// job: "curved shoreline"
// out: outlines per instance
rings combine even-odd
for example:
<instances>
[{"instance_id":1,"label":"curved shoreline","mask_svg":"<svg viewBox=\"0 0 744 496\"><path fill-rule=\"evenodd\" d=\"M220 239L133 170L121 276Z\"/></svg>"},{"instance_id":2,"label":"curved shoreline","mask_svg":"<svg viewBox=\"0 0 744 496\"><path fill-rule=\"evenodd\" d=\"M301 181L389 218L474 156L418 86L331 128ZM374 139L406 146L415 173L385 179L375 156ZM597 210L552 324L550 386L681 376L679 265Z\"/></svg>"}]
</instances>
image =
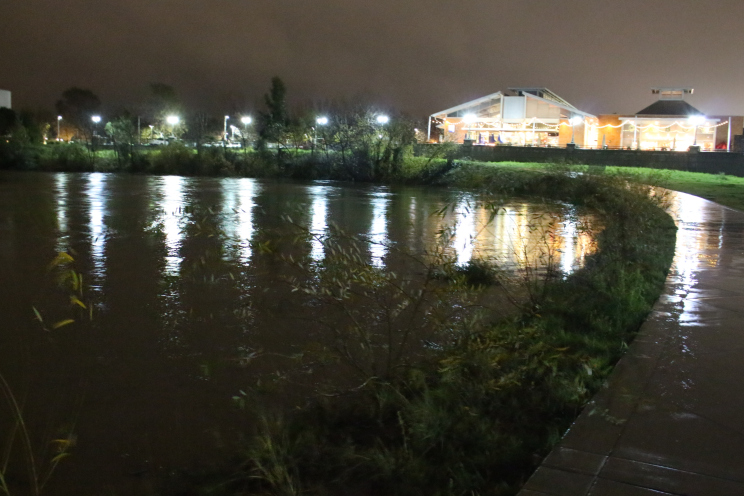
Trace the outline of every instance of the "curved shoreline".
<instances>
[{"instance_id":1,"label":"curved shoreline","mask_svg":"<svg viewBox=\"0 0 744 496\"><path fill-rule=\"evenodd\" d=\"M595 396L519 493L523 496L552 495L591 496L681 494L744 494L744 420L741 415L744 403L740 380L744 373L744 331L741 324L744 320L744 213L685 193L677 193L675 207L671 213L678 227L674 261L661 296L627 352L621 359L602 390Z\"/></svg>"}]
</instances>

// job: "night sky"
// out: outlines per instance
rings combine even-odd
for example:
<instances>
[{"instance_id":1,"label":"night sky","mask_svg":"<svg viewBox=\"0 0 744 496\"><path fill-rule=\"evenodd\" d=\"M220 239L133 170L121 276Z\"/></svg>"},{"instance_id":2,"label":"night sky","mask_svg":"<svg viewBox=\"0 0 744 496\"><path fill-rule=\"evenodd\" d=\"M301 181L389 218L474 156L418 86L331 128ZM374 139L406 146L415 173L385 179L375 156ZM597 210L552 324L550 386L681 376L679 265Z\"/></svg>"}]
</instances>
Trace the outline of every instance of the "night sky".
<instances>
[{"instance_id":1,"label":"night sky","mask_svg":"<svg viewBox=\"0 0 744 496\"><path fill-rule=\"evenodd\" d=\"M219 114L239 109L254 110L276 74L285 81L292 103L367 96L380 103L420 117L511 86L546 86L583 110L593 113L633 113L652 103L651 86L692 86L696 93L687 100L708 115L744 115L744 0L461 0L263 0L0 0L0 88L13 91L13 108L52 108L62 91L73 85L94 90L109 108L131 105L147 97L150 81L173 85L189 106Z\"/></svg>"}]
</instances>

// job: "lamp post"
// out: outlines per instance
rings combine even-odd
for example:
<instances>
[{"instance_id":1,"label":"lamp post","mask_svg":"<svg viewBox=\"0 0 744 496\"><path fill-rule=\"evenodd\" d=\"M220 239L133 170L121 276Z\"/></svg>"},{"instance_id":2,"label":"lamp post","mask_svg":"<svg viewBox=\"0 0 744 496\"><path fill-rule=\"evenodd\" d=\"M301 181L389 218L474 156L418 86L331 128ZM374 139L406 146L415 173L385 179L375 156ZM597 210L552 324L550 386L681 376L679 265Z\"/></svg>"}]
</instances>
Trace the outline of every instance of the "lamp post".
<instances>
[{"instance_id":1,"label":"lamp post","mask_svg":"<svg viewBox=\"0 0 744 496\"><path fill-rule=\"evenodd\" d=\"M579 116L573 116L570 120L572 132L571 140L570 144L575 145L574 136L574 132L575 126L576 126L582 123L583 119Z\"/></svg>"},{"instance_id":2,"label":"lamp post","mask_svg":"<svg viewBox=\"0 0 744 496\"><path fill-rule=\"evenodd\" d=\"M95 148L96 126L101 120L101 117L98 115L92 115L91 119L93 123L93 131L91 139L91 149L93 152Z\"/></svg>"},{"instance_id":3,"label":"lamp post","mask_svg":"<svg viewBox=\"0 0 744 496\"><path fill-rule=\"evenodd\" d=\"M377 153L376 162L379 166L381 159L381 150L383 134L378 135L379 140L377 144ZM382 114L376 117L376 122L381 126L385 126L389 121L389 116Z\"/></svg>"},{"instance_id":4,"label":"lamp post","mask_svg":"<svg viewBox=\"0 0 744 496\"><path fill-rule=\"evenodd\" d=\"M316 118L316 124L319 126L324 126L328 124L328 118L323 116ZM313 127L314 134L313 145L313 152L316 147L317 145L317 131L316 127Z\"/></svg>"},{"instance_id":5,"label":"lamp post","mask_svg":"<svg viewBox=\"0 0 744 496\"><path fill-rule=\"evenodd\" d=\"M223 141L227 141L227 121L230 117L227 115L224 116L223 131Z\"/></svg>"},{"instance_id":6,"label":"lamp post","mask_svg":"<svg viewBox=\"0 0 744 496\"><path fill-rule=\"evenodd\" d=\"M179 124L180 120L179 116L174 115L170 115L166 117L166 121L171 127L171 134L174 138L175 136L174 131L174 127Z\"/></svg>"},{"instance_id":7,"label":"lamp post","mask_svg":"<svg viewBox=\"0 0 744 496\"><path fill-rule=\"evenodd\" d=\"M244 150L246 149L247 141L247 126L252 123L252 118L249 116L244 116L241 118L241 122L243 125L243 146Z\"/></svg>"},{"instance_id":8,"label":"lamp post","mask_svg":"<svg viewBox=\"0 0 744 496\"><path fill-rule=\"evenodd\" d=\"M58 114L57 119L57 140L59 143L60 139L60 121L62 120L62 116Z\"/></svg>"}]
</instances>

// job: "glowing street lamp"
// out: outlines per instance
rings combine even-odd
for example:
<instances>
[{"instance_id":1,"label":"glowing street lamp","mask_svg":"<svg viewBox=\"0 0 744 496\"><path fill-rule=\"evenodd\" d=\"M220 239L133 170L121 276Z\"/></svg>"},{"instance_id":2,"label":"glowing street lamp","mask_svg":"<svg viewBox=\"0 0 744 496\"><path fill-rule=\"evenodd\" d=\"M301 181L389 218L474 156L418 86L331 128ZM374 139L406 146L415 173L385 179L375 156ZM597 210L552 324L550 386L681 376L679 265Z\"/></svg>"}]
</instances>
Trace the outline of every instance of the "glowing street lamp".
<instances>
[{"instance_id":1,"label":"glowing street lamp","mask_svg":"<svg viewBox=\"0 0 744 496\"><path fill-rule=\"evenodd\" d=\"M324 116L323 116L316 118L316 124L320 126L324 126L328 124L328 118ZM313 151L317 144L317 131L316 127L313 127L314 134L313 145Z\"/></svg>"},{"instance_id":2,"label":"glowing street lamp","mask_svg":"<svg viewBox=\"0 0 744 496\"><path fill-rule=\"evenodd\" d=\"M57 141L60 141L60 121L62 120L62 116L58 114L57 119Z\"/></svg>"},{"instance_id":3,"label":"glowing street lamp","mask_svg":"<svg viewBox=\"0 0 744 496\"><path fill-rule=\"evenodd\" d=\"M694 125L695 126L694 137L694 141L692 146L697 146L697 141L698 127L705 121L705 117L701 115L691 115L689 118L690 123Z\"/></svg>"},{"instance_id":4,"label":"glowing street lamp","mask_svg":"<svg viewBox=\"0 0 744 496\"><path fill-rule=\"evenodd\" d=\"M389 121L389 117L385 115L379 115L376 117L376 121L380 124L383 125L388 123Z\"/></svg>"},{"instance_id":5,"label":"glowing street lamp","mask_svg":"<svg viewBox=\"0 0 744 496\"><path fill-rule=\"evenodd\" d=\"M468 124L474 123L476 121L477 117L475 114L469 113L470 114L466 114L463 118L463 122L467 123Z\"/></svg>"},{"instance_id":6,"label":"glowing street lamp","mask_svg":"<svg viewBox=\"0 0 744 496\"><path fill-rule=\"evenodd\" d=\"M578 116L575 116L570 119L571 128L572 128L571 144L575 144L574 137L574 132L575 126L580 125L583 121L582 117Z\"/></svg>"},{"instance_id":7,"label":"glowing street lamp","mask_svg":"<svg viewBox=\"0 0 744 496\"><path fill-rule=\"evenodd\" d=\"M178 116L174 115L170 115L166 117L166 121L169 125L174 126L180 123L180 119Z\"/></svg>"},{"instance_id":8,"label":"glowing street lamp","mask_svg":"<svg viewBox=\"0 0 744 496\"><path fill-rule=\"evenodd\" d=\"M249 116L243 116L240 120L244 127L242 136L243 138L243 146L244 150L246 149L247 133L247 126L252 123L252 118Z\"/></svg>"}]
</instances>

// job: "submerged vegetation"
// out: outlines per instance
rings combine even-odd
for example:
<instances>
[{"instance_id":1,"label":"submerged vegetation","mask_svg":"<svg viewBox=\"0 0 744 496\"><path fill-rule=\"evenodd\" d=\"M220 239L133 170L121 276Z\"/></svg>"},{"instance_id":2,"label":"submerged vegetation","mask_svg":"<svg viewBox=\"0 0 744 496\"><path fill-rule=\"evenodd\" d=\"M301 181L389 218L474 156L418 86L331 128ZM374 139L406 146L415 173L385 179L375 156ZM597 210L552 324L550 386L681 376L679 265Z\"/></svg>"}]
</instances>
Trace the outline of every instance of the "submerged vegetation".
<instances>
[{"instance_id":1,"label":"submerged vegetation","mask_svg":"<svg viewBox=\"0 0 744 496\"><path fill-rule=\"evenodd\" d=\"M437 182L473 189L497 212L502 198L530 196L571 203L595 211L603 228L596 236L598 248L583 268L567 276L552 265L541 271L506 272L493 260L479 259L461 267L443 251L428 254L410 274L368 265L358 248L371 240L353 238L337 229L322 239L298 228L297 240L322 242L326 255L322 262L284 257L295 276L287 278L308 309L325 316L312 343L300 354L285 358L296 366L274 382L301 387L302 404L295 408L267 407L265 385L241 390L232 400L258 422L247 438L241 462L227 474L189 494L364 494L513 495L604 381L649 311L662 288L673 252L676 228L664 210L664 197L651 195L649 187L609 174L592 174L585 170L516 170L461 162ZM512 304L513 312L489 303L497 292Z\"/></svg>"}]
</instances>

